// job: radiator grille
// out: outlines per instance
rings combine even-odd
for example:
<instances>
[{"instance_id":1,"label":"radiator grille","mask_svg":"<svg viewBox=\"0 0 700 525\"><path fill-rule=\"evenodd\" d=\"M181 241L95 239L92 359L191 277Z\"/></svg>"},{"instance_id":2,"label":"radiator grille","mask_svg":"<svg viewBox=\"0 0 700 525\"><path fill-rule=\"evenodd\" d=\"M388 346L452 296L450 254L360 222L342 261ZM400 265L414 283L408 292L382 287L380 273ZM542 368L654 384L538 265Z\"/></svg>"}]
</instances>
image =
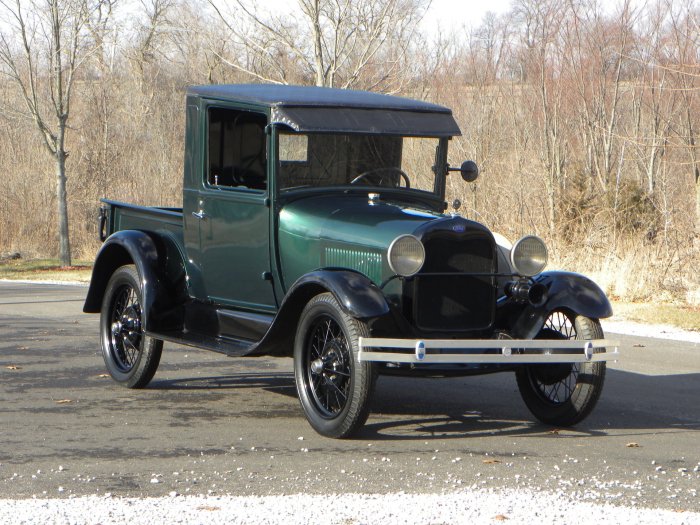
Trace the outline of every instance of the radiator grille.
<instances>
[{"instance_id":1,"label":"radiator grille","mask_svg":"<svg viewBox=\"0 0 700 525\"><path fill-rule=\"evenodd\" d=\"M496 295L494 278L495 268L494 246L491 237L483 234L453 234L449 232L437 232L423 239L426 251L426 261L420 273L414 280L415 289L413 310L417 327L422 330L439 331L459 331L482 330L492 326L494 316ZM489 275L467 275L478 273Z\"/></svg>"}]
</instances>

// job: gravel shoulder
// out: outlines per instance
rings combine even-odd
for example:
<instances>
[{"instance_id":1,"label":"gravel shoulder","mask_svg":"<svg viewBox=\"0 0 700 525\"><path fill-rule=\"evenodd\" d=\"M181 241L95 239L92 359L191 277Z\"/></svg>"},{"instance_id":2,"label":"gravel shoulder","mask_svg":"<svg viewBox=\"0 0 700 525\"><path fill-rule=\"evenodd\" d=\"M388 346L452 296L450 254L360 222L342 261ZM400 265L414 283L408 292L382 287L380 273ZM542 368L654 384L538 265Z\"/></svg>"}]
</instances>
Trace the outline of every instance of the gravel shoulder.
<instances>
[{"instance_id":1,"label":"gravel shoulder","mask_svg":"<svg viewBox=\"0 0 700 525\"><path fill-rule=\"evenodd\" d=\"M195 523L204 525L225 523L285 525L315 523L346 525L380 523L384 525L441 523L446 524L484 525L502 522L513 524L606 524L667 525L691 525L700 523L700 514L691 512L640 509L576 501L561 495L527 491L489 491L468 490L453 493L409 495L400 493L380 495L356 494L330 494L321 496L295 495L268 497L186 497L176 496L140 499L104 497L85 497L72 499L0 500L0 522L35 524L68 523L72 524L97 523L104 525L128 523L136 525L162 523L176 524Z\"/></svg>"}]
</instances>

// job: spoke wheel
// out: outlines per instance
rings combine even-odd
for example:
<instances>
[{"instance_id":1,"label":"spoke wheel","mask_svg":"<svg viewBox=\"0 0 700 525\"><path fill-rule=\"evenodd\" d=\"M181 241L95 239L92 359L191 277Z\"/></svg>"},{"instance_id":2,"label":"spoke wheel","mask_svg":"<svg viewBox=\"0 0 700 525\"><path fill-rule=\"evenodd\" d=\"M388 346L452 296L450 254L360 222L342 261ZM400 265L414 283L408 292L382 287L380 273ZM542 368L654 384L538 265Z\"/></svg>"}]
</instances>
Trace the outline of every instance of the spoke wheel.
<instances>
[{"instance_id":1,"label":"spoke wheel","mask_svg":"<svg viewBox=\"0 0 700 525\"><path fill-rule=\"evenodd\" d=\"M295 340L294 358L295 378L301 406L311 426L322 435L339 438L348 437L364 424L369 414L369 400L376 376L374 364L357 362L357 341L359 336L367 336L369 332L365 324L349 316L342 310L333 296L326 293L315 297L308 303L301 315Z\"/></svg>"},{"instance_id":2,"label":"spoke wheel","mask_svg":"<svg viewBox=\"0 0 700 525\"><path fill-rule=\"evenodd\" d=\"M591 412L598 400L603 386L606 368L604 362L543 365L528 365L521 368L516 372L517 383L524 401L535 417L544 423L565 426L573 425L581 421ZM574 316L562 311L553 311L546 320L537 338L545 340L580 339L599 339L604 337L599 321L582 316Z\"/></svg>"},{"instance_id":3,"label":"spoke wheel","mask_svg":"<svg viewBox=\"0 0 700 525\"><path fill-rule=\"evenodd\" d=\"M332 418L338 415L344 408L348 400L351 383L351 356L347 340L339 324L329 316L321 315L315 322L307 343L309 347L305 353L305 369L306 379L314 402L320 414L327 418Z\"/></svg>"},{"instance_id":4,"label":"spoke wheel","mask_svg":"<svg viewBox=\"0 0 700 525\"><path fill-rule=\"evenodd\" d=\"M110 279L104 296L101 313L101 337L103 358L110 374L116 381L130 388L138 388L146 386L155 373L159 363L162 350L162 342L144 335L142 322L141 291L137 272L133 266L125 266L116 270Z\"/></svg>"},{"instance_id":5,"label":"spoke wheel","mask_svg":"<svg viewBox=\"0 0 700 525\"><path fill-rule=\"evenodd\" d=\"M110 349L113 353L114 364L123 372L128 373L137 362L141 349L142 332L141 327L141 308L134 289L128 284L124 284L117 289L115 295L115 300L112 304L110 319L111 337Z\"/></svg>"}]
</instances>

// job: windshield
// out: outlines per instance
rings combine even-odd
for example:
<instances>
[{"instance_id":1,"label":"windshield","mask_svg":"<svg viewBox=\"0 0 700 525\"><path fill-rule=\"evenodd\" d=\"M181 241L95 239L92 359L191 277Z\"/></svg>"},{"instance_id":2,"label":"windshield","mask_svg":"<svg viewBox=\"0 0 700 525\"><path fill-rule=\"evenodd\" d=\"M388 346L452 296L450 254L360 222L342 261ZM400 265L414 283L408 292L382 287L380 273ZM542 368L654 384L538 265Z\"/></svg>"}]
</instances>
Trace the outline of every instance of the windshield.
<instances>
[{"instance_id":1,"label":"windshield","mask_svg":"<svg viewBox=\"0 0 700 525\"><path fill-rule=\"evenodd\" d=\"M407 137L382 135L336 134L305 134L281 131L278 135L278 185L281 190L303 187L318 187L352 185L372 187L399 188L437 193L438 187L433 167L442 164L436 159L440 139L432 137Z\"/></svg>"}]
</instances>

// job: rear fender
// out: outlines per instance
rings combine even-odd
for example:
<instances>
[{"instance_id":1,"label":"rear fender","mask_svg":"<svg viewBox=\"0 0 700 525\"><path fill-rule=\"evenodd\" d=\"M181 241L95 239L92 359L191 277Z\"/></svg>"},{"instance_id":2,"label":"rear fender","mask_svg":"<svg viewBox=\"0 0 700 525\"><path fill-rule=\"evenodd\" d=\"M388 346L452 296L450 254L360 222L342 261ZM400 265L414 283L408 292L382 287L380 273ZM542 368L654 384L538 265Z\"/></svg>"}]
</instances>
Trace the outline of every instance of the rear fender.
<instances>
[{"instance_id":1,"label":"rear fender","mask_svg":"<svg viewBox=\"0 0 700 525\"><path fill-rule=\"evenodd\" d=\"M612 316L612 307L607 297L600 287L591 280L581 274L551 271L542 273L534 278L534 282L545 286L548 292L547 301L539 307L531 306L526 307L519 316L512 330L512 335L517 338L530 339L536 336L542 327L549 313L556 310L562 310L595 319L607 318Z\"/></svg>"},{"instance_id":2,"label":"rear fender","mask_svg":"<svg viewBox=\"0 0 700 525\"><path fill-rule=\"evenodd\" d=\"M153 332L176 330L182 327L184 322L184 304L187 298L185 265L176 242L167 235L163 235L135 230L121 230L108 237L98 252L93 269L91 281L83 310L87 313L99 313L109 279L116 269L124 265L135 264L140 279L142 295L142 317L145 330Z\"/></svg>"}]
</instances>

